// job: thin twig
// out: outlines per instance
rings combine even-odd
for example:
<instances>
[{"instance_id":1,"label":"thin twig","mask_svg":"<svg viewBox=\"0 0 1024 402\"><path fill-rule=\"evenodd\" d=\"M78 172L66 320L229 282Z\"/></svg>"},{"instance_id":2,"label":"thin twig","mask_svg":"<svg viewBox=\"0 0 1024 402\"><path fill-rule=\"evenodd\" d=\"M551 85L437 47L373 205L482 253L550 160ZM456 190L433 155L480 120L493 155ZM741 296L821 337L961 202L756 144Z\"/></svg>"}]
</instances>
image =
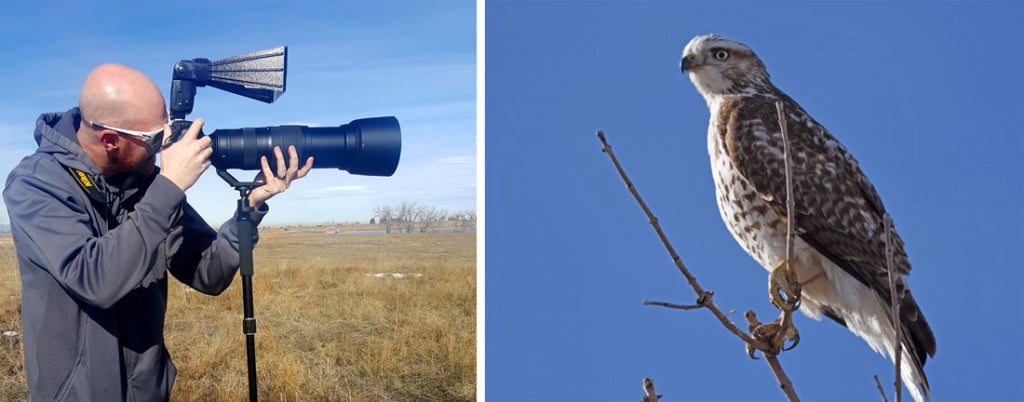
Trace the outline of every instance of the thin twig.
<instances>
[{"instance_id":1,"label":"thin twig","mask_svg":"<svg viewBox=\"0 0 1024 402\"><path fill-rule=\"evenodd\" d=\"M670 303L671 302L665 302L646 300L646 298L643 302L644 305L655 305L670 308L686 310L691 310L698 309L704 307L704 305L700 304L686 305Z\"/></svg>"},{"instance_id":2,"label":"thin twig","mask_svg":"<svg viewBox=\"0 0 1024 402\"><path fill-rule=\"evenodd\" d=\"M793 178L790 147L787 127L784 110L784 105L783 101L777 101L775 105L777 110L780 129L783 141L784 168L786 192L786 217L787 227L785 257L791 283L800 283L792 257L795 226L795 202L793 194ZM780 323L780 330L773 341L773 345L782 347L787 330L793 326L792 319L792 311L783 308ZM795 297L799 297L799 289Z\"/></svg>"},{"instance_id":3,"label":"thin twig","mask_svg":"<svg viewBox=\"0 0 1024 402\"><path fill-rule=\"evenodd\" d=\"M793 237L795 233L796 224L795 206L793 194L793 171L792 156L790 150L790 136L786 130L784 108L781 100L775 103L775 108L778 112L778 123L782 136L782 161L785 168L785 266L790 273L791 283L800 283L797 273L796 264L793 264ZM799 400L790 380L782 370L782 366L775 355L765 354L765 360L771 368L778 380L778 385L786 396L790 396L790 401ZM775 338L772 342L773 347L782 348L785 342L785 335L793 325L793 310L782 309L782 315ZM798 301L800 293L798 288L797 295Z\"/></svg>"},{"instance_id":4,"label":"thin twig","mask_svg":"<svg viewBox=\"0 0 1024 402\"><path fill-rule=\"evenodd\" d=\"M775 108L778 112L778 127L782 134L782 163L785 168L785 260L786 266L792 275L797 276L797 269L789 262L793 255L793 236L796 225L795 215L793 210L797 209L795 200L793 198L793 155L790 154L790 132L786 131L785 118L785 106L781 100L775 101Z\"/></svg>"},{"instance_id":5,"label":"thin twig","mask_svg":"<svg viewBox=\"0 0 1024 402\"><path fill-rule=\"evenodd\" d=\"M784 105L782 101L777 101L776 105L781 133L783 140L784 167L785 171L787 227L785 258L792 283L800 283L797 275L795 266L792 262L793 239L795 223L795 204L793 194L791 155L786 120L784 114ZM784 372L779 375L782 370L776 356L766 355L766 360L774 373L778 367L776 376L779 380L779 385L788 396L792 393L790 400L797 400L796 393ZM781 348L785 341L786 335L792 325L792 310L783 309L780 328L773 341L772 345ZM786 379L786 384L781 380ZM799 289L796 296L799 297Z\"/></svg>"},{"instance_id":6,"label":"thin twig","mask_svg":"<svg viewBox=\"0 0 1024 402\"><path fill-rule=\"evenodd\" d=\"M888 400L886 394L877 374L873 376L879 391L882 397L883 402L888 402Z\"/></svg>"},{"instance_id":7,"label":"thin twig","mask_svg":"<svg viewBox=\"0 0 1024 402\"><path fill-rule=\"evenodd\" d=\"M892 236L892 221L889 213L883 214L883 220L885 235L885 241L886 261L887 267L892 309L892 323L895 334L894 358L895 372L895 402L901 402L902 390L901 368L902 352L902 335L900 313L900 307L901 297L898 293L894 271Z\"/></svg>"},{"instance_id":8,"label":"thin twig","mask_svg":"<svg viewBox=\"0 0 1024 402\"><path fill-rule=\"evenodd\" d=\"M722 324L725 328L741 339L745 343L765 352L779 349L753 338L740 329L721 311L710 297L713 293L705 291L690 272L672 246L653 213L644 201L615 156L602 131L598 131L597 135L603 145L602 149L609 157L630 192L641 207L678 269L684 276L698 297L698 305L707 308ZM790 380L783 370L774 353L765 353L766 359L781 388L790 401L800 401Z\"/></svg>"}]
</instances>

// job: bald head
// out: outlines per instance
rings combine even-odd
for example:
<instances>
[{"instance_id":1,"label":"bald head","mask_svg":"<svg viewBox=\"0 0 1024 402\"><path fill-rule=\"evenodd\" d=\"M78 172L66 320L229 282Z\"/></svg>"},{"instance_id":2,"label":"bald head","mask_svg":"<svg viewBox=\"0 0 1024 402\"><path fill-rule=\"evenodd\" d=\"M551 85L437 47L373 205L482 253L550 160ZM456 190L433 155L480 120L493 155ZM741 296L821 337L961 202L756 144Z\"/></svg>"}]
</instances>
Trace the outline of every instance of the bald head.
<instances>
[{"instance_id":1,"label":"bald head","mask_svg":"<svg viewBox=\"0 0 1024 402\"><path fill-rule=\"evenodd\" d=\"M119 64L105 64L97 67L88 75L83 85L79 102L79 107L84 118L105 124L133 130L150 131L158 128L167 121L166 110L163 96L156 84L139 71Z\"/></svg>"}]
</instances>

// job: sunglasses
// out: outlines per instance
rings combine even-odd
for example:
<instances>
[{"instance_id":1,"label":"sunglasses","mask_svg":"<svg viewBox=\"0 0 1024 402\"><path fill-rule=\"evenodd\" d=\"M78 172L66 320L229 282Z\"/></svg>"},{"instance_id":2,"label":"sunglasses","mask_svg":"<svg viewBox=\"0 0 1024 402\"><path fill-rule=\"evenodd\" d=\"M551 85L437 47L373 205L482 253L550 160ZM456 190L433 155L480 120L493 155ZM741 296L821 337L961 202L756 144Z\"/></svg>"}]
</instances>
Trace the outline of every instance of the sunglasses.
<instances>
[{"instance_id":1,"label":"sunglasses","mask_svg":"<svg viewBox=\"0 0 1024 402\"><path fill-rule=\"evenodd\" d=\"M152 150L159 150L163 143L163 136L164 132L163 128L155 130L151 132L145 132L118 128L106 125L89 120L86 120L89 125L94 129L104 129L111 130L120 134L136 137L142 139Z\"/></svg>"}]
</instances>

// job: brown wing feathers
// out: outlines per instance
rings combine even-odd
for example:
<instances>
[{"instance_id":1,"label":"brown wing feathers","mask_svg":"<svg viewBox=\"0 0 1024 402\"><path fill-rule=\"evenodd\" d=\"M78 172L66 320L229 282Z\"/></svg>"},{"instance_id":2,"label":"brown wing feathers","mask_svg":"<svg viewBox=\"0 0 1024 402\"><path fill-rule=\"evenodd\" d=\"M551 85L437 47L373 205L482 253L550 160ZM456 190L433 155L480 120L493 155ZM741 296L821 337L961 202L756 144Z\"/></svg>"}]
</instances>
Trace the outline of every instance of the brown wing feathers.
<instances>
[{"instance_id":1,"label":"brown wing feathers","mask_svg":"<svg viewBox=\"0 0 1024 402\"><path fill-rule=\"evenodd\" d=\"M804 241L860 282L876 292L887 306L891 303L885 257L885 241L882 220L884 209L880 198L851 155L821 126L814 121L789 97L781 93L787 116L787 129L790 145L798 234ZM780 216L785 216L786 193L784 175L783 145L774 99L762 96L726 98L720 110L718 126L729 155L743 176L772 206ZM906 346L918 366L923 366L928 356L935 354L935 340L930 328L901 277L896 284L901 296L901 318ZM897 271L902 274L909 274L910 266L901 240L897 234L894 238L894 259ZM805 116L806 120L794 119L792 115Z\"/></svg>"}]
</instances>

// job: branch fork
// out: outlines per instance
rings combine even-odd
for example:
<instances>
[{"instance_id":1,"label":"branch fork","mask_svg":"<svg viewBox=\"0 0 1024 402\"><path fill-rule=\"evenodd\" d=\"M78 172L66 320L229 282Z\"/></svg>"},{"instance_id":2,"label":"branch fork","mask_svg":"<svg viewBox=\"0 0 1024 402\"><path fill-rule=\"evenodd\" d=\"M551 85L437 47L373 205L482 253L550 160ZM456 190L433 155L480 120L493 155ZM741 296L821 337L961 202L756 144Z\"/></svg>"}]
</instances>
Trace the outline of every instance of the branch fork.
<instances>
[{"instance_id":1,"label":"branch fork","mask_svg":"<svg viewBox=\"0 0 1024 402\"><path fill-rule=\"evenodd\" d=\"M795 391L791 381L782 368L777 358L778 352L785 349L781 346L787 338L788 328L792 327L792 323L788 318L788 313L784 312L778 327L779 331L770 337L770 326L761 331L764 335L759 339L748 334L736 326L718 306L713 299L713 292L704 290L676 252L661 227L658 220L642 198L615 156L602 131L598 131L597 135L603 145L601 150L608 155L627 188L648 217L650 222L681 274L685 277L697 296L697 303L693 305L683 305L645 300L644 304L661 306L686 310L705 308L711 312L720 322L727 329L743 341L748 349L752 348L762 351L769 366L776 378L781 389L791 402L800 400ZM767 342L771 338L774 342Z\"/></svg>"}]
</instances>

